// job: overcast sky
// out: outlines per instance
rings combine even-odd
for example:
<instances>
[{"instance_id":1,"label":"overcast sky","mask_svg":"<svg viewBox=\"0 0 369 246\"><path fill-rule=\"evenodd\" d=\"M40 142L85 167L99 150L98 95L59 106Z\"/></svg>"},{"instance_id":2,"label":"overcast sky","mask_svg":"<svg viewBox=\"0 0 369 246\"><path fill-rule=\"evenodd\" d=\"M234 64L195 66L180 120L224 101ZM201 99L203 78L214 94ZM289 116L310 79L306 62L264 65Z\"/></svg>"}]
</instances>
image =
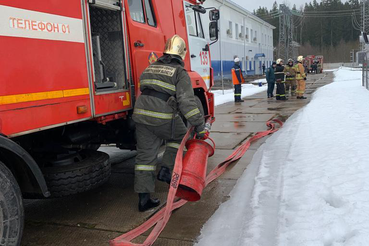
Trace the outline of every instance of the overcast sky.
<instances>
[{"instance_id":1,"label":"overcast sky","mask_svg":"<svg viewBox=\"0 0 369 246\"><path fill-rule=\"evenodd\" d=\"M250 11L253 12L253 10L257 9L260 7L258 6L267 7L269 11L272 7L275 0L232 0L245 8ZM294 3L296 5L298 9L307 2L312 2L312 0L311 1L309 0L277 0L277 4L286 3L292 7ZM319 0L317 1L320 2Z\"/></svg>"}]
</instances>

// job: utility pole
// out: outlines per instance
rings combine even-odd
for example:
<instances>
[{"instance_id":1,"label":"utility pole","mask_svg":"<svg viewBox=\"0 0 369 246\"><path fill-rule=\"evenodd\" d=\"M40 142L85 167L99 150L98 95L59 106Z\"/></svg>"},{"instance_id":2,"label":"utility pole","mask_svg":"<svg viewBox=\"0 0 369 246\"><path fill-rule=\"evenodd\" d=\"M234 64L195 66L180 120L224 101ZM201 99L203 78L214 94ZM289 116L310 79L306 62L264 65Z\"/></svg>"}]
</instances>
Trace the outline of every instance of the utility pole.
<instances>
[{"instance_id":1,"label":"utility pole","mask_svg":"<svg viewBox=\"0 0 369 246\"><path fill-rule=\"evenodd\" d=\"M280 58L286 61L287 59L291 58L295 55L294 52L294 30L295 30L292 11L284 4L280 4L279 9L279 41L278 58ZM294 15L296 15L302 17L302 16L294 11ZM301 40L302 38L302 31L301 29L300 38Z\"/></svg>"},{"instance_id":2,"label":"utility pole","mask_svg":"<svg viewBox=\"0 0 369 246\"><path fill-rule=\"evenodd\" d=\"M368 12L369 8L368 4L368 0L362 0L361 3L361 10L362 16L361 14L362 20L362 33L368 33L369 21L369 16ZM365 43L362 43L362 50L366 49L365 48Z\"/></svg>"},{"instance_id":3,"label":"utility pole","mask_svg":"<svg viewBox=\"0 0 369 246\"><path fill-rule=\"evenodd\" d=\"M280 58L286 61L289 57L293 55L293 51L292 53L293 47L293 34L294 26L293 22L292 13L290 9L284 4L280 4L279 11L280 11L279 20L279 41L278 58Z\"/></svg>"},{"instance_id":4,"label":"utility pole","mask_svg":"<svg viewBox=\"0 0 369 246\"><path fill-rule=\"evenodd\" d=\"M280 7L279 11L281 12L279 16L279 41L278 54L278 58L285 59L286 57L286 50L287 46L286 39L286 27L285 22L286 17L284 9L285 7L285 5L281 4Z\"/></svg>"}]
</instances>

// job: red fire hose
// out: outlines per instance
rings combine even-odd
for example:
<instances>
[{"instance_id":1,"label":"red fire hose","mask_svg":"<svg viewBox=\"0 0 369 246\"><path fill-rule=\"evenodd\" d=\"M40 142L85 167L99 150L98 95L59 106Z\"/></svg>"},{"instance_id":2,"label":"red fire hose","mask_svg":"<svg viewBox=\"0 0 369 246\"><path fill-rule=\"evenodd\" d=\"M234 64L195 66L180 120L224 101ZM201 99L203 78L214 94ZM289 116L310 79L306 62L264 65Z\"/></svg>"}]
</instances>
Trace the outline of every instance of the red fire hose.
<instances>
[{"instance_id":1,"label":"red fire hose","mask_svg":"<svg viewBox=\"0 0 369 246\"><path fill-rule=\"evenodd\" d=\"M156 240L165 227L173 211L187 203L187 200L176 199L175 195L177 192L178 185L181 178L182 172L183 153L186 141L193 129L192 127L184 137L178 150L175 162L175 165L168 195L166 206L159 211L148 220L138 227L110 241L110 246L151 246ZM216 166L207 176L205 182L205 186L206 186L225 172L227 167L232 163L240 159L245 153L253 142L279 130L274 123L278 123L281 128L283 124L279 119L274 119L265 123L269 129L265 131L256 133L253 137L240 146L225 160ZM137 244L130 242L132 240L141 235L152 227L155 226L143 244Z\"/></svg>"}]
</instances>

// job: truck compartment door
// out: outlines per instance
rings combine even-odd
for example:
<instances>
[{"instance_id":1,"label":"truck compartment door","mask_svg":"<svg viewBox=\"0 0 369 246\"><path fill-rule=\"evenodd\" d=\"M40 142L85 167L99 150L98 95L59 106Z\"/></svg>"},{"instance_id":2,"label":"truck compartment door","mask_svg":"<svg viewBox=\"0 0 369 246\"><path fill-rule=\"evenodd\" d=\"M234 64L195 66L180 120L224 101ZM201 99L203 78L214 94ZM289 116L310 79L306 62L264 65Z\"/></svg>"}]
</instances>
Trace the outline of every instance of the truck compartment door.
<instances>
[{"instance_id":1,"label":"truck compartment door","mask_svg":"<svg viewBox=\"0 0 369 246\"><path fill-rule=\"evenodd\" d=\"M94 114L95 117L126 111L132 108L132 99L129 80L128 59L126 37L126 30L124 22L124 14L121 0L86 0L86 13L88 21L87 29L89 45L91 73Z\"/></svg>"}]
</instances>

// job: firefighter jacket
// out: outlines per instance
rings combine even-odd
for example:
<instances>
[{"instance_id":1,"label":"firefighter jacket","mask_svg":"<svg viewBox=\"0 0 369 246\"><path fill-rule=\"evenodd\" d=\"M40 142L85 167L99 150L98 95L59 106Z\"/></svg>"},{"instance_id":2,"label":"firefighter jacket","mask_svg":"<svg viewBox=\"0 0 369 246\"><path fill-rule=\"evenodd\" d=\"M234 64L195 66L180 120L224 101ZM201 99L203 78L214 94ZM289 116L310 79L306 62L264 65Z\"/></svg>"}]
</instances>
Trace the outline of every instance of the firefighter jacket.
<instances>
[{"instance_id":1,"label":"firefighter jacket","mask_svg":"<svg viewBox=\"0 0 369 246\"><path fill-rule=\"evenodd\" d=\"M240 84L245 82L243 77L241 68L239 64L235 63L233 67L232 68L232 81L234 85Z\"/></svg>"},{"instance_id":2,"label":"firefighter jacket","mask_svg":"<svg viewBox=\"0 0 369 246\"><path fill-rule=\"evenodd\" d=\"M158 61L152 64L145 69L140 78L140 88L141 92L145 91L154 91L171 97L167 100L150 95L144 95L139 96L136 102L133 115L133 120L138 123L154 126L159 126L171 122L172 118L179 117L179 111L183 115L192 126L199 126L204 124L204 118L199 109L196 103L194 94L190 78L187 72L184 68L184 63L178 56L164 54L166 55L159 58Z\"/></svg>"},{"instance_id":3,"label":"firefighter jacket","mask_svg":"<svg viewBox=\"0 0 369 246\"><path fill-rule=\"evenodd\" d=\"M299 62L295 65L296 75L296 80L304 80L302 79L306 78L305 69L303 65L301 65L303 64Z\"/></svg>"},{"instance_id":4,"label":"firefighter jacket","mask_svg":"<svg viewBox=\"0 0 369 246\"><path fill-rule=\"evenodd\" d=\"M266 79L268 83L275 83L275 69L272 65L271 67L269 67L266 73Z\"/></svg>"},{"instance_id":5,"label":"firefighter jacket","mask_svg":"<svg viewBox=\"0 0 369 246\"><path fill-rule=\"evenodd\" d=\"M296 69L294 65L290 66L288 63L284 68L284 72L286 76L286 80L288 81L292 81L296 79Z\"/></svg>"},{"instance_id":6,"label":"firefighter jacket","mask_svg":"<svg viewBox=\"0 0 369 246\"><path fill-rule=\"evenodd\" d=\"M279 64L278 63L275 69L275 74L276 82L278 83L285 82L284 66L283 66Z\"/></svg>"}]
</instances>

